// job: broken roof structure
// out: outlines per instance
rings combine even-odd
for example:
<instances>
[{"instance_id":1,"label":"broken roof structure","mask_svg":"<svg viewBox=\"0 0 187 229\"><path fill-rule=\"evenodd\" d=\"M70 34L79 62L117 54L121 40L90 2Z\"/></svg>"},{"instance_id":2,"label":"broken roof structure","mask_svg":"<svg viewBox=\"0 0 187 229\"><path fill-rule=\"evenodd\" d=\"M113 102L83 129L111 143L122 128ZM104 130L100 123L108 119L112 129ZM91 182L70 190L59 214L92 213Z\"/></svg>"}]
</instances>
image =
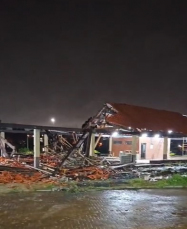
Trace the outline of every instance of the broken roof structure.
<instances>
[{"instance_id":1,"label":"broken roof structure","mask_svg":"<svg viewBox=\"0 0 187 229\"><path fill-rule=\"evenodd\" d=\"M149 108L131 105L126 104L112 103L107 103L107 106L111 108L114 112L114 114L107 117L106 120L108 124L125 128L129 128L130 127L137 130L160 131L165 132L172 131L176 133L180 133L186 135L187 133L187 117L179 113L175 112L168 111Z\"/></svg>"}]
</instances>

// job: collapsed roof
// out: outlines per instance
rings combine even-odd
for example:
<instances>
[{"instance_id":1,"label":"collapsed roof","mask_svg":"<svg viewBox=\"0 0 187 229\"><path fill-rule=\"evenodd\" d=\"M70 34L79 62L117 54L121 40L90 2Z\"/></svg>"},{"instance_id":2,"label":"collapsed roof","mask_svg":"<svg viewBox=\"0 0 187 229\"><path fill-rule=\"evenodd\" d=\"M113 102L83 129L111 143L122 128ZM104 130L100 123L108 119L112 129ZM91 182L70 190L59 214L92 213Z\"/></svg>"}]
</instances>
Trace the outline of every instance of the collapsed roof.
<instances>
[{"instance_id":1,"label":"collapsed roof","mask_svg":"<svg viewBox=\"0 0 187 229\"><path fill-rule=\"evenodd\" d=\"M152 131L160 131L167 132L171 130L176 133L178 133L187 134L187 118L183 115L179 113L175 112L168 111L149 108L131 105L125 104L112 103L108 103L107 106L111 107L114 111L116 111L114 115L108 116L106 120L109 124L122 127L142 130L144 129Z\"/></svg>"}]
</instances>

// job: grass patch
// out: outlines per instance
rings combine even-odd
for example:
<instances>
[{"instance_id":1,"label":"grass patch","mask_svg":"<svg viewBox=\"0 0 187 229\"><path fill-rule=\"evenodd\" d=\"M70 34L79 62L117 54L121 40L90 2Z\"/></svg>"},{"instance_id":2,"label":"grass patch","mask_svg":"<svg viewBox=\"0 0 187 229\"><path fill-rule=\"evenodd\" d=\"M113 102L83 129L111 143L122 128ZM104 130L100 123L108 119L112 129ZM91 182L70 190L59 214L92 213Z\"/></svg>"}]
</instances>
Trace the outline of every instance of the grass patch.
<instances>
[{"instance_id":1,"label":"grass patch","mask_svg":"<svg viewBox=\"0 0 187 229\"><path fill-rule=\"evenodd\" d=\"M172 178L168 179L165 179L154 182L146 181L142 179L135 179L130 181L129 183L132 187L137 188L163 188L171 186L172 187L187 187L187 177L182 177L182 176L178 174L174 174Z\"/></svg>"},{"instance_id":2,"label":"grass patch","mask_svg":"<svg viewBox=\"0 0 187 229\"><path fill-rule=\"evenodd\" d=\"M87 192L92 191L113 190L138 189L149 189L170 188L187 188L187 177L184 177L178 174L174 174L172 178L163 180L155 181L157 182L146 181L142 179L124 180L124 182L119 182L110 180L102 181L89 181L80 186L79 183L72 181L73 182L68 182L65 186L61 184L57 185L49 184L33 184L28 187L23 184L1 185L0 186L0 193L16 192L35 191L41 190L48 191L64 191L68 193L72 193Z\"/></svg>"},{"instance_id":3,"label":"grass patch","mask_svg":"<svg viewBox=\"0 0 187 229\"><path fill-rule=\"evenodd\" d=\"M118 183L116 182L112 183L114 182L108 180L100 182L98 181L91 181L85 182L84 186L79 186L78 182L70 182L65 188L64 186L64 191L71 193L85 192L92 191L110 190L114 190L133 189L152 189L172 187L174 188L183 187L187 187L187 177L182 177L181 175L175 174L172 178L165 180L160 180L155 182L147 181L146 181L142 179L135 179ZM48 189L52 188L48 186L47 189ZM55 187L58 188L58 186Z\"/></svg>"},{"instance_id":4,"label":"grass patch","mask_svg":"<svg viewBox=\"0 0 187 229\"><path fill-rule=\"evenodd\" d=\"M143 188L149 186L153 186L154 184L154 183L147 181L146 181L142 179L134 179L129 181L129 185L135 188Z\"/></svg>"},{"instance_id":5,"label":"grass patch","mask_svg":"<svg viewBox=\"0 0 187 229\"><path fill-rule=\"evenodd\" d=\"M165 180L161 180L156 182L157 186L162 187L171 186L176 187L178 186L187 187L187 177L182 177L182 176L178 174L174 174L172 178Z\"/></svg>"}]
</instances>

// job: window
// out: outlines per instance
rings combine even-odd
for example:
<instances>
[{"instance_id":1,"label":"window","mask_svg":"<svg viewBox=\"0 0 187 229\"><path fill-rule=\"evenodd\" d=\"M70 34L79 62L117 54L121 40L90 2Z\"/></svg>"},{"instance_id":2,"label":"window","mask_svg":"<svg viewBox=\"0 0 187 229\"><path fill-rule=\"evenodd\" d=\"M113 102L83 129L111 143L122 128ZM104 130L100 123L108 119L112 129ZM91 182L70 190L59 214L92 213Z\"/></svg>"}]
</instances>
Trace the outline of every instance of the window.
<instances>
[{"instance_id":1,"label":"window","mask_svg":"<svg viewBox=\"0 0 187 229\"><path fill-rule=\"evenodd\" d=\"M125 141L125 145L132 145L132 141Z\"/></svg>"},{"instance_id":2,"label":"window","mask_svg":"<svg viewBox=\"0 0 187 229\"><path fill-rule=\"evenodd\" d=\"M122 144L122 141L114 141L113 144Z\"/></svg>"}]
</instances>

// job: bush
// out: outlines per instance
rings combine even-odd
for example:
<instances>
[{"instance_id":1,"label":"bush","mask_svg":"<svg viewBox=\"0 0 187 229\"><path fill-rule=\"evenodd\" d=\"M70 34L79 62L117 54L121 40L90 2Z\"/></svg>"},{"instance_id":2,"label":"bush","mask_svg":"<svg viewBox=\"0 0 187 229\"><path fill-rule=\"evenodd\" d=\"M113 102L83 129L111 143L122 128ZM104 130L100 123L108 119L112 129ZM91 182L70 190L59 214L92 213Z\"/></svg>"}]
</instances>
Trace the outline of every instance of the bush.
<instances>
[{"instance_id":1,"label":"bush","mask_svg":"<svg viewBox=\"0 0 187 229\"><path fill-rule=\"evenodd\" d=\"M27 148L20 148L19 151L19 153L21 153L25 155L33 155L33 152L31 151Z\"/></svg>"}]
</instances>

